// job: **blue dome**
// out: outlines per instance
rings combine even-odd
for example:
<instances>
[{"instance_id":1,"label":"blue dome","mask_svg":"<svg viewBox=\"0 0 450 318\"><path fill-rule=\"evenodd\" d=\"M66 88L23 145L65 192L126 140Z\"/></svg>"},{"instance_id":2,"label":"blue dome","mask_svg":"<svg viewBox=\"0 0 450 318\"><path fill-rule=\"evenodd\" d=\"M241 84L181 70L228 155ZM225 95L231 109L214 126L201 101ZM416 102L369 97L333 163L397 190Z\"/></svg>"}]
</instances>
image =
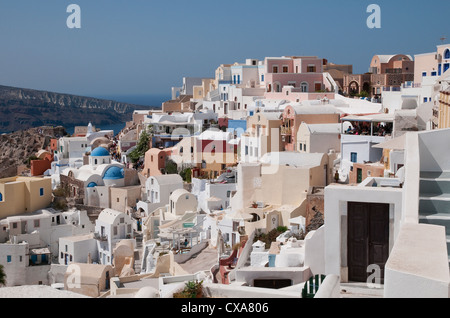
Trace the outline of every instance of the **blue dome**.
<instances>
[{"instance_id":1,"label":"blue dome","mask_svg":"<svg viewBox=\"0 0 450 318\"><path fill-rule=\"evenodd\" d=\"M125 169L114 166L112 166L106 170L104 174L103 179L111 179L109 180L123 179L124 177L124 170Z\"/></svg>"},{"instance_id":2,"label":"blue dome","mask_svg":"<svg viewBox=\"0 0 450 318\"><path fill-rule=\"evenodd\" d=\"M91 156L96 157L106 156L110 156L110 154L108 150L102 147L97 147L91 152Z\"/></svg>"},{"instance_id":3,"label":"blue dome","mask_svg":"<svg viewBox=\"0 0 450 318\"><path fill-rule=\"evenodd\" d=\"M98 185L94 182L90 182L92 183L89 183L87 187L90 188L96 187Z\"/></svg>"}]
</instances>

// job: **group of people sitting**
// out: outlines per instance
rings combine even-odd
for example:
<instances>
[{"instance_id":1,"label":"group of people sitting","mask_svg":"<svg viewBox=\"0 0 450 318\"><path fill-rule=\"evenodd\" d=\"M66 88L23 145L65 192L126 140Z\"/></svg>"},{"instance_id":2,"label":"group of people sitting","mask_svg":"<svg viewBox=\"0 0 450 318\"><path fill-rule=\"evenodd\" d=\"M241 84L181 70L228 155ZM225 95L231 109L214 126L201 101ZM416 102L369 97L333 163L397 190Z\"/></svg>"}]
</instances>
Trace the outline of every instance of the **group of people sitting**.
<instances>
[{"instance_id":1,"label":"group of people sitting","mask_svg":"<svg viewBox=\"0 0 450 318\"><path fill-rule=\"evenodd\" d=\"M351 125L350 125L345 132L345 134L362 135L383 136L385 136L391 134L392 130L392 129L387 126L386 124L382 123L374 124L373 127L373 131L372 133L371 123L369 122L356 122Z\"/></svg>"}]
</instances>

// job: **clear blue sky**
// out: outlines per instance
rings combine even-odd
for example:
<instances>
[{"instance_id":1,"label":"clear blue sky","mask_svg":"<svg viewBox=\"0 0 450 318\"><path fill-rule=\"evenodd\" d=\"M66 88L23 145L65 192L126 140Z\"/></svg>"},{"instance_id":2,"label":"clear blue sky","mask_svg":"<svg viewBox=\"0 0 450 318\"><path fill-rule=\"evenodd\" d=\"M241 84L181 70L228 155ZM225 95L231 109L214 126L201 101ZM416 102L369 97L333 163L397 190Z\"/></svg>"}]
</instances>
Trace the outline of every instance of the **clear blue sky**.
<instances>
[{"instance_id":1,"label":"clear blue sky","mask_svg":"<svg viewBox=\"0 0 450 318\"><path fill-rule=\"evenodd\" d=\"M215 68L222 63L244 62L246 58L262 59L267 56L298 55L316 55L338 64L353 64L355 73L366 72L373 54L415 54L433 52L444 34L450 39L450 2L441 0L418 1L338 0L307 1L299 0L173 0L169 1L139 0L41 0L0 0L0 85L14 86L91 96L96 95L131 94L170 94L170 87L181 85L182 76L213 77ZM81 6L81 29L70 29L66 27L67 7L71 2ZM381 6L381 29L369 29L366 25L367 16L366 9L371 2Z\"/></svg>"}]
</instances>

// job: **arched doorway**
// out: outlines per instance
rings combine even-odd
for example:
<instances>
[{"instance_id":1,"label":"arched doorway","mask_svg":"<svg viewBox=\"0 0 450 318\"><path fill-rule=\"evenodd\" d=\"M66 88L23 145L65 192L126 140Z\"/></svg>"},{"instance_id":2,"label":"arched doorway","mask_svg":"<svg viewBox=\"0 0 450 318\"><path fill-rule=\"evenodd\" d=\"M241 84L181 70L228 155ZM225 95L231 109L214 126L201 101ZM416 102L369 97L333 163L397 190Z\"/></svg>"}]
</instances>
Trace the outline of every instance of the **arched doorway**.
<instances>
[{"instance_id":1,"label":"arched doorway","mask_svg":"<svg viewBox=\"0 0 450 318\"><path fill-rule=\"evenodd\" d=\"M348 90L349 95L353 95L352 96L356 95L360 93L360 86L358 82L354 81L353 81L349 83Z\"/></svg>"}]
</instances>

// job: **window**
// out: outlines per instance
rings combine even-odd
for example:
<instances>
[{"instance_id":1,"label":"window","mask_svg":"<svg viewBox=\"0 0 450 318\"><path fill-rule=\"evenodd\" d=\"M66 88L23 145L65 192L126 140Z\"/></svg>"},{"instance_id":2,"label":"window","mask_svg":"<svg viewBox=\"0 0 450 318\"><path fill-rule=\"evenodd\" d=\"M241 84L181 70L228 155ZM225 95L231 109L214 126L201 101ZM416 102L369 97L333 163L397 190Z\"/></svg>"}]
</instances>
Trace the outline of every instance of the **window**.
<instances>
[{"instance_id":1,"label":"window","mask_svg":"<svg viewBox=\"0 0 450 318\"><path fill-rule=\"evenodd\" d=\"M356 163L357 161L357 153L352 152L351 155L351 162Z\"/></svg>"},{"instance_id":2,"label":"window","mask_svg":"<svg viewBox=\"0 0 450 318\"><path fill-rule=\"evenodd\" d=\"M13 230L14 229L18 228L17 227L17 222L16 222L12 223Z\"/></svg>"},{"instance_id":3,"label":"window","mask_svg":"<svg viewBox=\"0 0 450 318\"><path fill-rule=\"evenodd\" d=\"M437 72L436 71L432 71L431 74L431 76L437 76Z\"/></svg>"},{"instance_id":4,"label":"window","mask_svg":"<svg viewBox=\"0 0 450 318\"><path fill-rule=\"evenodd\" d=\"M288 73L288 66L283 66L283 73Z\"/></svg>"},{"instance_id":5,"label":"window","mask_svg":"<svg viewBox=\"0 0 450 318\"><path fill-rule=\"evenodd\" d=\"M307 72L311 73L312 71L312 73L316 72L316 66L314 65L309 65L307 68Z\"/></svg>"},{"instance_id":6,"label":"window","mask_svg":"<svg viewBox=\"0 0 450 318\"><path fill-rule=\"evenodd\" d=\"M261 75L261 82L264 82L264 75Z\"/></svg>"},{"instance_id":7,"label":"window","mask_svg":"<svg viewBox=\"0 0 450 318\"><path fill-rule=\"evenodd\" d=\"M44 188L40 188L40 196L44 196Z\"/></svg>"},{"instance_id":8,"label":"window","mask_svg":"<svg viewBox=\"0 0 450 318\"><path fill-rule=\"evenodd\" d=\"M7 263L11 263L12 260L11 255L7 255Z\"/></svg>"},{"instance_id":9,"label":"window","mask_svg":"<svg viewBox=\"0 0 450 318\"><path fill-rule=\"evenodd\" d=\"M424 103L428 102L428 98L426 97L424 97Z\"/></svg>"},{"instance_id":10,"label":"window","mask_svg":"<svg viewBox=\"0 0 450 318\"><path fill-rule=\"evenodd\" d=\"M113 229L113 235L117 235L118 230L117 232L117 226L114 226Z\"/></svg>"},{"instance_id":11,"label":"window","mask_svg":"<svg viewBox=\"0 0 450 318\"><path fill-rule=\"evenodd\" d=\"M122 218L124 217L120 218L120 223L123 224L124 222L124 218Z\"/></svg>"},{"instance_id":12,"label":"window","mask_svg":"<svg viewBox=\"0 0 450 318\"><path fill-rule=\"evenodd\" d=\"M4 201L3 200L3 196L1 192L0 194L0 202Z\"/></svg>"},{"instance_id":13,"label":"window","mask_svg":"<svg viewBox=\"0 0 450 318\"><path fill-rule=\"evenodd\" d=\"M249 153L249 147L247 146L245 146L245 155L248 155Z\"/></svg>"},{"instance_id":14,"label":"window","mask_svg":"<svg viewBox=\"0 0 450 318\"><path fill-rule=\"evenodd\" d=\"M35 228L40 227L40 220L34 220L34 226Z\"/></svg>"},{"instance_id":15,"label":"window","mask_svg":"<svg viewBox=\"0 0 450 318\"><path fill-rule=\"evenodd\" d=\"M65 245L65 252L68 252L68 245Z\"/></svg>"},{"instance_id":16,"label":"window","mask_svg":"<svg viewBox=\"0 0 450 318\"><path fill-rule=\"evenodd\" d=\"M303 147L302 148L303 144L301 142L300 145L300 151L304 150L302 149Z\"/></svg>"},{"instance_id":17,"label":"window","mask_svg":"<svg viewBox=\"0 0 450 318\"><path fill-rule=\"evenodd\" d=\"M131 225L132 224L128 224L127 227L127 233L131 233L132 232Z\"/></svg>"},{"instance_id":18,"label":"window","mask_svg":"<svg viewBox=\"0 0 450 318\"><path fill-rule=\"evenodd\" d=\"M64 258L64 254L62 251L60 254L60 258L63 259Z\"/></svg>"},{"instance_id":19,"label":"window","mask_svg":"<svg viewBox=\"0 0 450 318\"><path fill-rule=\"evenodd\" d=\"M450 59L450 50L448 49L446 49L444 53L444 58L446 59Z\"/></svg>"},{"instance_id":20,"label":"window","mask_svg":"<svg viewBox=\"0 0 450 318\"><path fill-rule=\"evenodd\" d=\"M22 262L22 255L20 255L19 258L19 262Z\"/></svg>"},{"instance_id":21,"label":"window","mask_svg":"<svg viewBox=\"0 0 450 318\"><path fill-rule=\"evenodd\" d=\"M273 66L273 73L278 73L278 66Z\"/></svg>"},{"instance_id":22,"label":"window","mask_svg":"<svg viewBox=\"0 0 450 318\"><path fill-rule=\"evenodd\" d=\"M450 63L445 63L443 66L443 72L445 73L450 67Z\"/></svg>"},{"instance_id":23,"label":"window","mask_svg":"<svg viewBox=\"0 0 450 318\"><path fill-rule=\"evenodd\" d=\"M117 202L121 201L119 200L121 199L117 198Z\"/></svg>"},{"instance_id":24,"label":"window","mask_svg":"<svg viewBox=\"0 0 450 318\"><path fill-rule=\"evenodd\" d=\"M230 198L231 196L231 191L227 191L227 198Z\"/></svg>"},{"instance_id":25,"label":"window","mask_svg":"<svg viewBox=\"0 0 450 318\"><path fill-rule=\"evenodd\" d=\"M422 72L422 76L425 77L427 76L427 72Z\"/></svg>"}]
</instances>

